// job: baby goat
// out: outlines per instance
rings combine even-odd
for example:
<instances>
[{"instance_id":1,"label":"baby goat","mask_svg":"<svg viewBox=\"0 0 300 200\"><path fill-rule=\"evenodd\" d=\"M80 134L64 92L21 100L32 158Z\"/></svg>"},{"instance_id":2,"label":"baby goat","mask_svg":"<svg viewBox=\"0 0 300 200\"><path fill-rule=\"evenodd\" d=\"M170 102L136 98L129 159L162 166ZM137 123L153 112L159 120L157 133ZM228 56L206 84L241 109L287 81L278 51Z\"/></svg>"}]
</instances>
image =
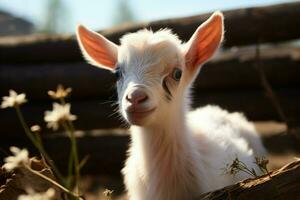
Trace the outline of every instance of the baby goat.
<instances>
[{"instance_id":1,"label":"baby goat","mask_svg":"<svg viewBox=\"0 0 300 200\"><path fill-rule=\"evenodd\" d=\"M131 126L131 143L123 173L130 200L187 200L194 199L197 195L226 186L243 179L248 178L247 174L239 173L234 176L224 173L225 166L237 157L250 168L258 169L254 162L254 156L260 156L264 153L264 149L253 125L247 121L243 115L238 113L230 113L215 106L207 106L190 112L190 88L202 65L210 59L219 47L223 37L223 16L220 12L216 12L198 28L187 43L182 43L170 30L166 29L155 32L144 30L124 35L119 46L111 42L101 35L80 25L77 31L77 36L80 47L84 56L89 63L98 67L110 70L115 73L117 80L117 87L119 108L122 115Z\"/></svg>"}]
</instances>

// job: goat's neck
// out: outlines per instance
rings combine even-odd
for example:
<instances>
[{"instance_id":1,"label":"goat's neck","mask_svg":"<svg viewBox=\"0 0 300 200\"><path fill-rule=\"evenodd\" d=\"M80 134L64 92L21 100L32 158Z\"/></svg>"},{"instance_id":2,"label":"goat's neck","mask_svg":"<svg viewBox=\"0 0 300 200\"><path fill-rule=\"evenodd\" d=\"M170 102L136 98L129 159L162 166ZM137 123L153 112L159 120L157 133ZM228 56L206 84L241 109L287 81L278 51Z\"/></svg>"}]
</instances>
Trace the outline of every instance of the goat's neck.
<instances>
[{"instance_id":1,"label":"goat's neck","mask_svg":"<svg viewBox=\"0 0 300 200\"><path fill-rule=\"evenodd\" d=\"M157 126L142 127L136 126L132 126L131 133L132 131L132 145L133 151L137 152L136 156L138 156L141 163L143 163L145 169L151 173L152 168L162 168L159 170L169 170L170 166L175 166L179 168L185 168L184 164L189 165L189 161L185 160L194 156L196 150L193 143L190 132L186 124L186 113L187 108L184 106L188 103L185 103L183 99L182 102L177 102L172 108L172 112L166 112L166 114L161 121ZM183 169L178 169L179 172Z\"/></svg>"},{"instance_id":2,"label":"goat's neck","mask_svg":"<svg viewBox=\"0 0 300 200\"><path fill-rule=\"evenodd\" d=\"M176 105L173 105L169 112L167 109L162 116L158 118L158 122L153 125L144 127L138 126L132 126L131 130L132 132L132 139L133 145L139 145L137 146L140 150L144 150L147 155L149 150L153 149L158 151L162 148L174 148L178 147L178 145L182 146L189 142L189 130L187 130L186 121L186 116L185 118L186 112L184 106L180 106L180 103L176 103Z\"/></svg>"},{"instance_id":3,"label":"goat's neck","mask_svg":"<svg viewBox=\"0 0 300 200\"><path fill-rule=\"evenodd\" d=\"M197 193L199 188L199 167L196 162L198 154L192 139L191 134L186 124L186 108L183 106L174 106L174 111L168 113L164 120L162 121L160 126L154 127L144 127L132 126L132 138L131 155L135 157L140 170L139 174L146 183L149 193L154 193L158 196L162 195L160 199L187 199L191 199L195 196L189 196ZM167 195L175 197L173 198L167 198L163 195L166 191L174 191Z\"/></svg>"}]
</instances>

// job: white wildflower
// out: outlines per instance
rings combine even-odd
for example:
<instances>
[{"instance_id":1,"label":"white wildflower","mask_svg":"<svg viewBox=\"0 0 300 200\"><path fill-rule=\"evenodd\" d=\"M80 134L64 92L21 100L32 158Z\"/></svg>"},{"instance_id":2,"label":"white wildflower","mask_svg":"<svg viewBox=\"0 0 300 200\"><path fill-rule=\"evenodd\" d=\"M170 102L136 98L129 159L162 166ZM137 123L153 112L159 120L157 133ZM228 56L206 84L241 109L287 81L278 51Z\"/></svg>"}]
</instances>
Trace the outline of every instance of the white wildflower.
<instances>
[{"instance_id":1,"label":"white wildflower","mask_svg":"<svg viewBox=\"0 0 300 200\"><path fill-rule=\"evenodd\" d=\"M48 91L48 94L51 98L56 99L66 98L71 93L72 89L73 88L67 88L65 89L62 85L58 85L57 88L57 90L55 91Z\"/></svg>"},{"instance_id":2,"label":"white wildflower","mask_svg":"<svg viewBox=\"0 0 300 200\"><path fill-rule=\"evenodd\" d=\"M35 192L32 190L27 190L27 193L29 194L21 195L18 197L18 200L54 200L55 194L55 190L53 188L49 188L46 192L40 193Z\"/></svg>"},{"instance_id":3,"label":"white wildflower","mask_svg":"<svg viewBox=\"0 0 300 200\"><path fill-rule=\"evenodd\" d=\"M27 149L22 149L22 150L16 147L12 146L11 148L10 146L10 151L15 155L13 156L9 156L4 159L5 164L3 166L4 169L8 171L11 171L16 168L20 166L20 165L24 165L29 163L29 154Z\"/></svg>"},{"instance_id":4,"label":"white wildflower","mask_svg":"<svg viewBox=\"0 0 300 200\"><path fill-rule=\"evenodd\" d=\"M70 111L70 106L72 106L68 103L63 105L58 103L53 103L53 110L51 111L46 111L45 114L44 119L47 123L47 127L52 129L57 130L59 126L59 123L65 121L72 121L77 119L77 117L76 116L71 114Z\"/></svg>"},{"instance_id":5,"label":"white wildflower","mask_svg":"<svg viewBox=\"0 0 300 200\"><path fill-rule=\"evenodd\" d=\"M17 105L20 105L27 102L25 93L19 94L18 94L13 90L9 90L9 96L5 96L1 98L3 98L3 100L1 104L1 108L4 108L13 107Z\"/></svg>"}]
</instances>

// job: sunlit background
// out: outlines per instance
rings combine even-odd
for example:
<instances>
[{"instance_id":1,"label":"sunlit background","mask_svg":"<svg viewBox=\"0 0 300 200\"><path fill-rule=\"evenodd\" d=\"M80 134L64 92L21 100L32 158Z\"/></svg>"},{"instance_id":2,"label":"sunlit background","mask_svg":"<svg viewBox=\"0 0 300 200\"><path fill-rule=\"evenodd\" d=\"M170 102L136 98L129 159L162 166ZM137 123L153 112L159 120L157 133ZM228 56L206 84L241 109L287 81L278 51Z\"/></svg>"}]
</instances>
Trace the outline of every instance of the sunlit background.
<instances>
[{"instance_id":1,"label":"sunlit background","mask_svg":"<svg viewBox=\"0 0 300 200\"><path fill-rule=\"evenodd\" d=\"M199 14L216 10L223 10L255 6L259 6L287 2L292 2L285 0L211 0L207 1L193 0L176 1L172 0L149 0L145 1L135 0L0 0L0 23L4 23L5 19L11 23L13 19L15 23L6 26L2 25L1 35L15 35L26 34L34 32L59 33L73 33L77 24L82 23L96 30L104 29L115 25L127 22L146 21L169 18L187 16ZM4 26L7 29L5 33Z\"/></svg>"},{"instance_id":2,"label":"sunlit background","mask_svg":"<svg viewBox=\"0 0 300 200\"><path fill-rule=\"evenodd\" d=\"M82 24L96 31L105 29L125 23L144 22L165 19L180 18L171 22L155 23L149 25L154 30L165 27L172 28L182 41L187 41L202 21L204 16L186 19L181 18L208 13L218 10L244 9L240 13L235 11L225 13L225 40L213 61L204 65L191 91L192 108L197 108L208 104L217 105L231 112L241 112L253 122L268 151L269 170L278 169L300 157L300 81L300 0L139 0L0 0L0 105L3 96L7 96L12 88L18 93L26 93L27 103L20 108L27 124L24 130L29 131L28 126L39 124L41 131L34 132L32 136L42 143L51 158L57 166L66 177L65 181L71 190L77 181L76 172L80 167L81 177L80 186L86 200L109 200L101 194L107 189L113 190L114 199L127 199L120 171L124 166L130 139L128 126L119 115L114 73L91 66L85 62L81 53L74 34L77 24ZM13 109L0 109L0 199L15 199L29 187L18 182L15 178L25 183L46 187L50 184L43 184L39 181L33 181L23 174L24 170L16 170L23 175L5 174L1 167L6 156L10 155L10 145L28 149L31 157L40 155L37 150L26 136L16 114ZM65 123L67 130L62 127L56 131L47 128L44 115L45 111L52 113L53 100L48 96L47 90L54 91L59 83L68 88L72 88L72 92L66 100L71 105L70 112L78 117L74 124ZM295 184L289 184L288 180L298 180L294 176L300 165L290 165L293 169L272 174L274 182L264 179L263 184L269 184L270 191L275 183L285 180L276 186L283 186L276 196L293 195ZM114 42L118 43L120 36L144 26L123 26L104 32L105 37ZM272 193L268 190L259 193L261 186L257 180L253 180L254 185L245 194L253 193L255 197ZM225 158L219 168L221 175L236 162ZM80 165L75 158L75 137L78 145ZM162 142L157 152L169 151ZM5 190L15 198L1 198ZM233 114L234 119L240 120L237 114ZM73 136L71 146L68 136ZM235 131L244 126L238 124ZM247 144L242 140L238 140L239 144ZM76 129L76 133L69 133L72 129ZM179 161L167 159L169 163ZM201 124L209 120L198 123L201 130ZM229 190L228 195L234 197ZM285 172L289 177L283 176Z\"/></svg>"}]
</instances>

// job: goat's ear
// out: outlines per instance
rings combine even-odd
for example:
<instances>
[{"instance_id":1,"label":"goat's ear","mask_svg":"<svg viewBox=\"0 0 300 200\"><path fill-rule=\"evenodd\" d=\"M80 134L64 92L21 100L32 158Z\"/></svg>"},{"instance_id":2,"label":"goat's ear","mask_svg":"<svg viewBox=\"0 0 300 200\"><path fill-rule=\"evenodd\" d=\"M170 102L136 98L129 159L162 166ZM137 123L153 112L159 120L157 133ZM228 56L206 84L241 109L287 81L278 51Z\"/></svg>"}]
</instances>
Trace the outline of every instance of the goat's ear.
<instances>
[{"instance_id":1,"label":"goat's ear","mask_svg":"<svg viewBox=\"0 0 300 200\"><path fill-rule=\"evenodd\" d=\"M189 41L186 43L185 56L186 67L190 70L194 71L200 66L209 60L214 54L219 47L222 41L223 37L224 28L223 27L223 14L220 12L215 12L209 19L199 26Z\"/></svg>"},{"instance_id":2,"label":"goat's ear","mask_svg":"<svg viewBox=\"0 0 300 200\"><path fill-rule=\"evenodd\" d=\"M88 29L82 25L77 26L77 31L76 33L78 42L83 55L88 62L93 65L99 67L110 70L114 70L117 60L118 50L118 46L115 44L106 39L105 37L100 34L95 32Z\"/></svg>"}]
</instances>

